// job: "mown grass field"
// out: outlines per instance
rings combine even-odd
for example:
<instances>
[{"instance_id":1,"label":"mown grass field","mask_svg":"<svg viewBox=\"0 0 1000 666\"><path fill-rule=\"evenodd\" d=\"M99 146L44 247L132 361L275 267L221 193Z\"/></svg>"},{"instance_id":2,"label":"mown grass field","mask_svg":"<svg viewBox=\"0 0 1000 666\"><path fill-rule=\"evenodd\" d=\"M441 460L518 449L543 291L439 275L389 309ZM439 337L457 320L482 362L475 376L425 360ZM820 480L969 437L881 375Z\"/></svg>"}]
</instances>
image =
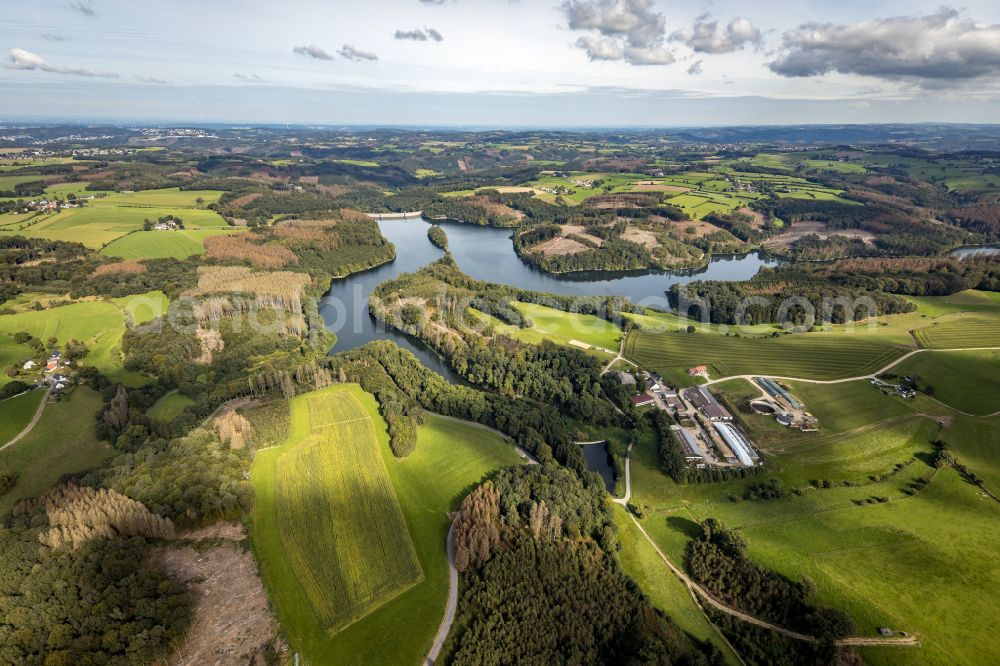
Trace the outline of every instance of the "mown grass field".
<instances>
[{"instance_id":1,"label":"mown grass field","mask_svg":"<svg viewBox=\"0 0 1000 666\"><path fill-rule=\"evenodd\" d=\"M892 370L897 374L914 376L921 387L932 386L934 391L932 396L949 406L968 413L982 415L990 414L1000 411L1000 350L990 351L929 351L910 357Z\"/></svg>"},{"instance_id":2,"label":"mown grass field","mask_svg":"<svg viewBox=\"0 0 1000 666\"><path fill-rule=\"evenodd\" d=\"M378 451L375 421L350 388L339 387L309 395L291 402L292 437L278 455L274 470L275 508L282 548L320 623L332 633L357 620L423 577L398 501Z\"/></svg>"},{"instance_id":3,"label":"mown grass field","mask_svg":"<svg viewBox=\"0 0 1000 666\"><path fill-rule=\"evenodd\" d=\"M241 231L228 227L209 229L192 229L157 231L140 231L123 236L113 241L101 250L101 254L128 259L157 258L174 258L181 259L205 253L204 241L206 237Z\"/></svg>"},{"instance_id":4,"label":"mown grass field","mask_svg":"<svg viewBox=\"0 0 1000 666\"><path fill-rule=\"evenodd\" d=\"M45 408L42 419L26 437L13 446L0 452L0 468L18 473L18 480L11 492L0 497L0 516L5 516L20 499L37 496L55 485L63 475L95 468L112 456L113 450L107 445L97 440L94 430L95 416L102 404L101 396L87 387L79 386L63 401L49 403Z\"/></svg>"},{"instance_id":5,"label":"mown grass field","mask_svg":"<svg viewBox=\"0 0 1000 666\"><path fill-rule=\"evenodd\" d=\"M42 398L45 394L45 390L36 390L0 401L0 446L5 444L22 431L31 420Z\"/></svg>"},{"instance_id":6,"label":"mown grass field","mask_svg":"<svg viewBox=\"0 0 1000 666\"><path fill-rule=\"evenodd\" d=\"M103 197L94 199L89 202L93 206L163 207L186 208L194 208L203 207L219 201L223 192L212 190L181 190L177 188L164 188L153 190L145 190L128 193L110 193Z\"/></svg>"},{"instance_id":7,"label":"mown grass field","mask_svg":"<svg viewBox=\"0 0 1000 666\"><path fill-rule=\"evenodd\" d=\"M191 405L194 401L188 397L175 391L171 391L159 399L147 410L147 414L150 418L165 421L170 421L180 414L187 406Z\"/></svg>"},{"instance_id":8,"label":"mown grass field","mask_svg":"<svg viewBox=\"0 0 1000 666\"><path fill-rule=\"evenodd\" d=\"M672 373L701 364L708 365L713 377L753 373L807 379L837 379L868 374L880 369L906 353L903 348L859 337L819 333L811 333L760 338L729 337L699 333L650 333L638 331L628 334L625 345L626 356L640 364L665 373Z\"/></svg>"},{"instance_id":9,"label":"mown grass field","mask_svg":"<svg viewBox=\"0 0 1000 666\"><path fill-rule=\"evenodd\" d=\"M989 347L1000 347L1000 310L995 313L972 313L954 317L939 323L933 323L926 327L915 330L913 336L920 346L935 349L951 349Z\"/></svg>"},{"instance_id":10,"label":"mown grass field","mask_svg":"<svg viewBox=\"0 0 1000 666\"><path fill-rule=\"evenodd\" d=\"M253 545L271 599L293 649L300 652L305 663L348 663L359 664L418 663L428 651L444 610L448 587L445 542L449 524L447 512L456 508L464 496L492 470L521 462L519 457L502 438L475 426L428 415L418 430L417 450L404 460L392 457L386 432L373 398L354 386L336 387L350 392L363 407L362 417L370 418L375 425L378 450L400 504L424 576L422 580L336 634L329 635L319 621L289 563L279 538L273 481L276 460L285 446L264 450L255 459L252 477L257 493L252 532ZM302 426L293 422L293 431Z\"/></svg>"},{"instance_id":11,"label":"mown grass field","mask_svg":"<svg viewBox=\"0 0 1000 666\"><path fill-rule=\"evenodd\" d=\"M539 343L543 338L566 345L571 340L577 340L617 352L622 333L618 327L604 319L591 315L566 312L534 304L516 302L512 305L524 316L530 319L533 324L530 328L517 330L516 337L525 341Z\"/></svg>"}]
</instances>

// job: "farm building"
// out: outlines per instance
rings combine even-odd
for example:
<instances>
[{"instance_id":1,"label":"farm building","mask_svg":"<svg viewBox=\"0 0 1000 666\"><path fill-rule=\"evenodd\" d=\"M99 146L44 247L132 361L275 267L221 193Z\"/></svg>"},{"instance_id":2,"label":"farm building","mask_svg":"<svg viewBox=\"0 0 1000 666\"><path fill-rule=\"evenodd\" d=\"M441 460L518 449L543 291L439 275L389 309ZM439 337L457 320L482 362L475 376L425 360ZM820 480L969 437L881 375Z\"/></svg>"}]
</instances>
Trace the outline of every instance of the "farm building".
<instances>
[{"instance_id":1,"label":"farm building","mask_svg":"<svg viewBox=\"0 0 1000 666\"><path fill-rule=\"evenodd\" d=\"M741 431L734 425L730 423L715 423L714 426L717 431L731 449L740 463L748 467L755 465L759 458L751 443Z\"/></svg>"},{"instance_id":2,"label":"farm building","mask_svg":"<svg viewBox=\"0 0 1000 666\"><path fill-rule=\"evenodd\" d=\"M793 409L799 410L805 406L784 389L775 382L769 378L763 377L755 377L753 381L774 398L784 401Z\"/></svg>"},{"instance_id":3,"label":"farm building","mask_svg":"<svg viewBox=\"0 0 1000 666\"><path fill-rule=\"evenodd\" d=\"M632 374L621 371L614 373L623 385L636 385L636 378Z\"/></svg>"},{"instance_id":4,"label":"farm building","mask_svg":"<svg viewBox=\"0 0 1000 666\"><path fill-rule=\"evenodd\" d=\"M662 397L668 408L681 410L685 407L678 396L676 391L670 390L662 392Z\"/></svg>"},{"instance_id":5,"label":"farm building","mask_svg":"<svg viewBox=\"0 0 1000 666\"><path fill-rule=\"evenodd\" d=\"M702 462L705 456L700 442L686 430L680 426L674 425L671 429L681 444L684 451L685 459L690 462Z\"/></svg>"},{"instance_id":6,"label":"farm building","mask_svg":"<svg viewBox=\"0 0 1000 666\"><path fill-rule=\"evenodd\" d=\"M22 365L22 369L27 370L31 370L35 368L37 364L32 360L28 360Z\"/></svg>"},{"instance_id":7,"label":"farm building","mask_svg":"<svg viewBox=\"0 0 1000 666\"><path fill-rule=\"evenodd\" d=\"M690 368L688 371L688 374L693 377L698 376L708 377L708 368L704 365L701 365Z\"/></svg>"},{"instance_id":8,"label":"farm building","mask_svg":"<svg viewBox=\"0 0 1000 666\"><path fill-rule=\"evenodd\" d=\"M634 396L630 399L632 403L636 406L642 406L654 403L654 397L647 393L641 393L641 394Z\"/></svg>"},{"instance_id":9,"label":"farm building","mask_svg":"<svg viewBox=\"0 0 1000 666\"><path fill-rule=\"evenodd\" d=\"M707 389L700 387L693 387L684 391L683 395L685 399L712 421L731 421L733 417L715 398Z\"/></svg>"}]
</instances>

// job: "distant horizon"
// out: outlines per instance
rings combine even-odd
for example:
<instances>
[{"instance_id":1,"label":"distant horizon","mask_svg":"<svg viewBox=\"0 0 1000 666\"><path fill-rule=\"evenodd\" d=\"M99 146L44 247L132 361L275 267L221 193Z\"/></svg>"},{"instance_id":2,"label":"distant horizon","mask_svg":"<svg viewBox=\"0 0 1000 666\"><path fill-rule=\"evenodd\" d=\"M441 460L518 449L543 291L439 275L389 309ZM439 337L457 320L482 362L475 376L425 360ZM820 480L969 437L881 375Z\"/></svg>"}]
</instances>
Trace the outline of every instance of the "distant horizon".
<instances>
[{"instance_id":1,"label":"distant horizon","mask_svg":"<svg viewBox=\"0 0 1000 666\"><path fill-rule=\"evenodd\" d=\"M41 0L10 4L0 27L0 116L15 117L280 124L524 127L642 127L905 122L990 123L1000 116L1000 4L970 0L957 9L933 0L888 0L877 5L856 0L834 3L740 3L722 0L545 0L533 3L493 0L379 0L377 10L341 1L295 0L278 5L255 0L235 4L181 0L126 3L122 0Z\"/></svg>"},{"instance_id":2,"label":"distant horizon","mask_svg":"<svg viewBox=\"0 0 1000 666\"><path fill-rule=\"evenodd\" d=\"M670 131L692 129L793 128L911 127L928 126L1000 128L1000 122L960 122L938 121L889 122L864 122L844 123L838 122L734 123L720 123L661 125L554 125L430 124L382 123L376 124L354 123L343 123L223 121L200 121L177 119L140 119L87 117L75 118L38 118L0 117L0 130L6 125L22 126L87 127L103 126L122 128L132 127L195 128L268 128L343 130L481 131L636 131Z\"/></svg>"}]
</instances>

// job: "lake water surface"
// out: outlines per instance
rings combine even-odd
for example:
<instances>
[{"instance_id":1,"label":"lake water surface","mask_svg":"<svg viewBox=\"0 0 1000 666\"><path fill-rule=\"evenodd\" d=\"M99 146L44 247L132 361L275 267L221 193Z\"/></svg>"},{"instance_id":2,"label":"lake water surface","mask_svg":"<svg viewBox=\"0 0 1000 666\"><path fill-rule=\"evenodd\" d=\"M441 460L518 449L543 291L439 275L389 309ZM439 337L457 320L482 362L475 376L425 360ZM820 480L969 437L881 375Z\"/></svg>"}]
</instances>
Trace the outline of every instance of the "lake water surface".
<instances>
[{"instance_id":1,"label":"lake water surface","mask_svg":"<svg viewBox=\"0 0 1000 666\"><path fill-rule=\"evenodd\" d=\"M983 256L1000 254L1000 246L967 246L963 247L957 248L951 252L951 256L961 257L976 256Z\"/></svg>"},{"instance_id":2,"label":"lake water surface","mask_svg":"<svg viewBox=\"0 0 1000 666\"><path fill-rule=\"evenodd\" d=\"M473 278L510 285L519 288L574 296L613 295L625 296L638 305L667 308L665 293L672 284L689 282L697 279L733 281L750 279L763 266L775 265L778 261L763 258L755 253L737 257L717 256L703 269L666 272L641 271L618 273L601 272L554 275L546 273L521 261L514 251L510 236L512 230L454 223L442 224L447 234L451 251L461 269ZM334 281L329 291L320 301L320 310L328 329L337 334L338 340L331 353L352 349L373 340L387 339L412 352L426 366L453 382L465 382L446 363L421 341L378 322L368 311L368 297L377 285L402 273L412 272L443 256L444 252L431 244L427 237L428 222L420 219L378 221L382 234L395 245L396 257L393 262Z\"/></svg>"}]
</instances>

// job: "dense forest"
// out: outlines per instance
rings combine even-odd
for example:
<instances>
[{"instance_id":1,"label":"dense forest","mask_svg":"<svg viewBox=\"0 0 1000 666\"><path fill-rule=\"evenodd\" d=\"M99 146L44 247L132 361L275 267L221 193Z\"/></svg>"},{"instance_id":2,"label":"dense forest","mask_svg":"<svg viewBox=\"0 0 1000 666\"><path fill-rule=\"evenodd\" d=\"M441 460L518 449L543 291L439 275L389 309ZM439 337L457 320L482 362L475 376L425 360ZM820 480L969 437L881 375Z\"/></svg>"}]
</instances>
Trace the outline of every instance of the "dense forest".
<instances>
[{"instance_id":1,"label":"dense forest","mask_svg":"<svg viewBox=\"0 0 1000 666\"><path fill-rule=\"evenodd\" d=\"M610 514L599 490L583 486L575 476L557 467L529 466L505 470L465 498L456 521L461 527L457 540L468 547L458 555L463 565L458 613L444 655L453 664L579 663L658 664L720 664L723 657L712 647L698 643L650 606L634 584L623 575L613 554L617 546Z\"/></svg>"},{"instance_id":2,"label":"dense forest","mask_svg":"<svg viewBox=\"0 0 1000 666\"><path fill-rule=\"evenodd\" d=\"M894 314L912 311L914 306L898 295L944 296L968 289L1000 291L1000 256L980 256L962 258L869 258L847 259L827 264L795 264L763 269L750 280L742 282L698 281L685 285L672 285L668 294L672 307L685 312L691 317L714 323L738 324L778 323L783 319L797 325L808 323L842 323L864 319L874 315Z\"/></svg>"}]
</instances>

